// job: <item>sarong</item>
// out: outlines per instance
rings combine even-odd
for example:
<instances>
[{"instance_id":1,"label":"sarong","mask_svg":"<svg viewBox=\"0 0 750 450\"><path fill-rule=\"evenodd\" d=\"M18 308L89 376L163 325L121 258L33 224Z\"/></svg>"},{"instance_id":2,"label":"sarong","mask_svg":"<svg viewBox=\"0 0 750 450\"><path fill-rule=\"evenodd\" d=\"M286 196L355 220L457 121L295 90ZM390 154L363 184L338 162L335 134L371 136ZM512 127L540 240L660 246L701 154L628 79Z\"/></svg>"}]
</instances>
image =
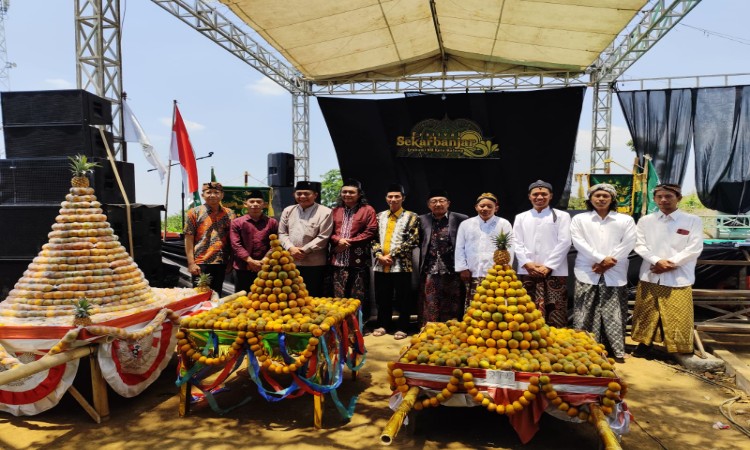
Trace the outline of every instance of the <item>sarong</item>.
<instances>
[{"instance_id":1,"label":"sarong","mask_svg":"<svg viewBox=\"0 0 750 450\"><path fill-rule=\"evenodd\" d=\"M627 316L627 286L606 286L602 275L598 284L594 285L575 280L575 288L573 322L573 327L591 332L595 337L597 342L605 343L604 338L611 348L615 357L624 357L625 353L624 341Z\"/></svg>"},{"instance_id":2,"label":"sarong","mask_svg":"<svg viewBox=\"0 0 750 450\"><path fill-rule=\"evenodd\" d=\"M523 283L523 286L531 297L537 307L543 315L547 324L559 328L567 327L568 318L567 311L567 277L563 276L551 276L544 278L533 278L527 275L520 275L519 277Z\"/></svg>"},{"instance_id":3,"label":"sarong","mask_svg":"<svg viewBox=\"0 0 750 450\"><path fill-rule=\"evenodd\" d=\"M420 279L419 290L418 313L420 325L421 326L428 322L444 322L450 319L459 319L463 311L462 309L465 295L464 290L464 284L457 273L449 274L422 274Z\"/></svg>"},{"instance_id":4,"label":"sarong","mask_svg":"<svg viewBox=\"0 0 750 450\"><path fill-rule=\"evenodd\" d=\"M633 316L633 327L631 337L635 341L649 345L653 342L663 342L667 351L671 353L693 353L693 331L694 323L692 293L692 287L668 287L644 281L640 281L638 285Z\"/></svg>"}]
</instances>

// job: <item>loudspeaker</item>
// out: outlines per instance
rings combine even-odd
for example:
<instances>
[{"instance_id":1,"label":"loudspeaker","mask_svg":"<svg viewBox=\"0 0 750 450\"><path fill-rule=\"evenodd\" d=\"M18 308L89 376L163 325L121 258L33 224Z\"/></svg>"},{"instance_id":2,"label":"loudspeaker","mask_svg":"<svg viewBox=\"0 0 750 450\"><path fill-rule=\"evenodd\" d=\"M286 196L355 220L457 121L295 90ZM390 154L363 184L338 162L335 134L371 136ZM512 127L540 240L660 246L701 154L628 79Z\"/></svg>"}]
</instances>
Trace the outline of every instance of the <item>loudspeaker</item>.
<instances>
[{"instance_id":1,"label":"loudspeaker","mask_svg":"<svg viewBox=\"0 0 750 450\"><path fill-rule=\"evenodd\" d=\"M136 263L141 256L157 254L158 258L157 264L161 265L161 213L164 209L163 205L130 204L131 225ZM127 210L125 204L107 204L102 207L114 232L119 238L120 243L129 251L129 241L127 223Z\"/></svg>"},{"instance_id":2,"label":"loudspeaker","mask_svg":"<svg viewBox=\"0 0 750 450\"><path fill-rule=\"evenodd\" d=\"M99 129L83 124L73 125L44 125L22 126L4 126L4 138L7 158L29 158L71 156L82 154L88 157L107 157L106 148ZM114 151L114 140L111 132L105 130L104 134L110 149Z\"/></svg>"},{"instance_id":3,"label":"loudspeaker","mask_svg":"<svg viewBox=\"0 0 750 450\"><path fill-rule=\"evenodd\" d=\"M3 122L5 126L26 125L79 124L86 125L112 125L112 106L110 101L83 90L51 90L49 91L35 91L5 92L1 93Z\"/></svg>"},{"instance_id":4,"label":"loudspeaker","mask_svg":"<svg viewBox=\"0 0 750 450\"><path fill-rule=\"evenodd\" d=\"M296 203L294 197L294 187L273 187L273 196L271 204L274 214L273 213L274 218L279 219L284 208L285 208Z\"/></svg>"},{"instance_id":5,"label":"loudspeaker","mask_svg":"<svg viewBox=\"0 0 750 450\"><path fill-rule=\"evenodd\" d=\"M272 187L289 187L294 185L294 155L287 153L268 153L268 185Z\"/></svg>"},{"instance_id":6,"label":"loudspeaker","mask_svg":"<svg viewBox=\"0 0 750 450\"><path fill-rule=\"evenodd\" d=\"M27 259L8 259L2 258L0 261L0 299L5 299L23 274L32 260L31 258Z\"/></svg>"},{"instance_id":7,"label":"loudspeaker","mask_svg":"<svg viewBox=\"0 0 750 450\"><path fill-rule=\"evenodd\" d=\"M48 242L48 235L60 209L60 205L0 205L0 236L4 236L0 241L0 257L7 259L33 259L39 252L44 244Z\"/></svg>"},{"instance_id":8,"label":"loudspeaker","mask_svg":"<svg viewBox=\"0 0 750 450\"><path fill-rule=\"evenodd\" d=\"M0 159L0 205L49 204L59 204L69 192L71 175L69 168L70 161L66 158L38 158L34 159ZM89 178L98 200L103 203L123 203L124 201L109 160L98 158L92 158L102 166L94 169L94 173ZM115 164L119 173L130 202L135 202L134 164L116 160Z\"/></svg>"}]
</instances>

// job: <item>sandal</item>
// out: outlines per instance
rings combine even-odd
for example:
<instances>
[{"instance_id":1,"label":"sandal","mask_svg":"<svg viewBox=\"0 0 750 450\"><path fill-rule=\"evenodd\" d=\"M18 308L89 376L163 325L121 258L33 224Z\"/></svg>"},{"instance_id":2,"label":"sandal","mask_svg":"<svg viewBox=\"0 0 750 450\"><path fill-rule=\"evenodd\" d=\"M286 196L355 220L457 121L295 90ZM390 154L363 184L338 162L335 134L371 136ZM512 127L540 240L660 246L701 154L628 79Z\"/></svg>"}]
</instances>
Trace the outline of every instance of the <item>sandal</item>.
<instances>
[{"instance_id":1,"label":"sandal","mask_svg":"<svg viewBox=\"0 0 750 450\"><path fill-rule=\"evenodd\" d=\"M401 331L397 331L394 335L394 339L399 340L405 339L407 336L407 334L405 332Z\"/></svg>"},{"instance_id":2,"label":"sandal","mask_svg":"<svg viewBox=\"0 0 750 450\"><path fill-rule=\"evenodd\" d=\"M382 336L386 334L386 330L384 328L380 327L372 331L372 335L378 337Z\"/></svg>"}]
</instances>

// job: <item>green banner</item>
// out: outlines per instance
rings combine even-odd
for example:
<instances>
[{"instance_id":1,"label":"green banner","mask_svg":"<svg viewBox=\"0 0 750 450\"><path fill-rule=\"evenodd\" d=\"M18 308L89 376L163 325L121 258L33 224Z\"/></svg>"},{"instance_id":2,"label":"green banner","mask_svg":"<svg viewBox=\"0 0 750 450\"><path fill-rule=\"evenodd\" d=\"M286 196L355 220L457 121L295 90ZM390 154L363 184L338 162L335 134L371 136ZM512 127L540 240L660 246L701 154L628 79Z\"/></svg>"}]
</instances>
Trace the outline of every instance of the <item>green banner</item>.
<instances>
[{"instance_id":1,"label":"green banner","mask_svg":"<svg viewBox=\"0 0 750 450\"><path fill-rule=\"evenodd\" d=\"M647 160L647 164L643 171L638 168L634 178L633 215L645 215L656 211L658 208L653 199L653 194L654 188L659 184L658 176L654 166L651 160Z\"/></svg>"}]
</instances>

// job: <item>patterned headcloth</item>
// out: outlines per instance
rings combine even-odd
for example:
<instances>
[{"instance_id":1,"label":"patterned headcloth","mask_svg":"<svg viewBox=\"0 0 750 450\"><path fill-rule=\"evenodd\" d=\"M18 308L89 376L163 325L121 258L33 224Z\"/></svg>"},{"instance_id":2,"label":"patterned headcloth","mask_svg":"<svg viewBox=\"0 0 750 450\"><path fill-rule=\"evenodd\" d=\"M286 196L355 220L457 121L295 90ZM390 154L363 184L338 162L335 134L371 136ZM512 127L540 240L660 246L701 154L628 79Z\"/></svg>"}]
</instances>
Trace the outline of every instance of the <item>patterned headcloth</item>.
<instances>
[{"instance_id":1,"label":"patterned headcloth","mask_svg":"<svg viewBox=\"0 0 750 450\"><path fill-rule=\"evenodd\" d=\"M589 188L586 197L588 201L596 191L602 190L609 193L612 199L617 199L617 192L614 186L610 184L604 183L599 183Z\"/></svg>"},{"instance_id":2,"label":"patterned headcloth","mask_svg":"<svg viewBox=\"0 0 750 450\"><path fill-rule=\"evenodd\" d=\"M670 191L674 193L679 197L681 197L682 196L681 191L681 186L676 184L675 184L663 183L665 184L660 184L655 187L654 189L654 193L659 190L665 190Z\"/></svg>"},{"instance_id":3,"label":"patterned headcloth","mask_svg":"<svg viewBox=\"0 0 750 450\"><path fill-rule=\"evenodd\" d=\"M486 192L487 193L483 193L476 199L475 204L476 206L482 199L487 199L494 202L496 204L498 204L498 200L496 196L492 193Z\"/></svg>"},{"instance_id":4,"label":"patterned headcloth","mask_svg":"<svg viewBox=\"0 0 750 450\"><path fill-rule=\"evenodd\" d=\"M210 182L208 183L203 183L202 187L202 191L204 191L212 189L218 190L223 192L223 187L221 183L217 182Z\"/></svg>"}]
</instances>

